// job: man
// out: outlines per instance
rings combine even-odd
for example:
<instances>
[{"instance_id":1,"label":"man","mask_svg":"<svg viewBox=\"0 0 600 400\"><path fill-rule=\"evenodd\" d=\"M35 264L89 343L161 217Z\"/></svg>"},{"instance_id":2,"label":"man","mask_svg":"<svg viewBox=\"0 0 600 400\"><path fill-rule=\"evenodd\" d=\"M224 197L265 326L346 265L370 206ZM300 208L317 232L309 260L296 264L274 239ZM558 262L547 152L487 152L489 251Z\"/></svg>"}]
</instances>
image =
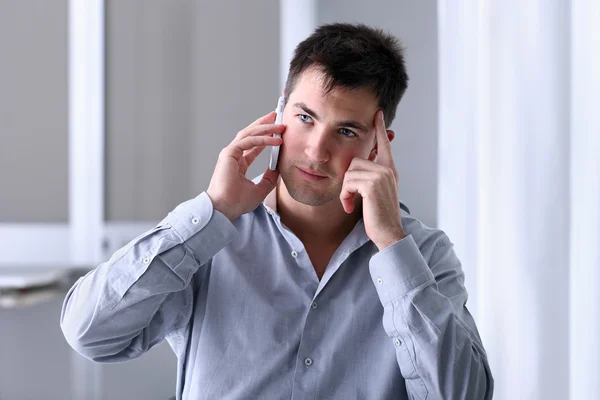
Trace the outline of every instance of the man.
<instances>
[{"instance_id":1,"label":"man","mask_svg":"<svg viewBox=\"0 0 600 400\"><path fill-rule=\"evenodd\" d=\"M274 112L262 117L238 133L235 139L220 153L208 190L178 206L155 228L138 237L76 283L66 297L61 318L62 330L71 346L86 357L99 362L115 362L136 358L166 338L178 357L177 399L491 399L493 381L477 328L465 305L467 298L461 266L445 233L425 226L399 206L397 177L390 145L395 133L387 129L408 83L401 48L393 37L363 25L335 24L320 27L296 49L285 90L286 105L282 125L274 125ZM267 170L257 184L244 177L248 167L265 147L282 144L278 171Z\"/></svg>"}]
</instances>

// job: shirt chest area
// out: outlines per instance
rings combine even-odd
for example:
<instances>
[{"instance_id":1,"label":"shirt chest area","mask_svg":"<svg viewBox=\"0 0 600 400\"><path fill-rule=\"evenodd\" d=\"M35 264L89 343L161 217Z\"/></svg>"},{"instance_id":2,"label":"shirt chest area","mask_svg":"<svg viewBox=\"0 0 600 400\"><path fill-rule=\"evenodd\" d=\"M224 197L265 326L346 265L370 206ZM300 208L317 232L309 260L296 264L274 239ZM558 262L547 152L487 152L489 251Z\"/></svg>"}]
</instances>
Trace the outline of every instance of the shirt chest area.
<instances>
[{"instance_id":1,"label":"shirt chest area","mask_svg":"<svg viewBox=\"0 0 600 400\"><path fill-rule=\"evenodd\" d=\"M192 353L204 354L200 376L215 376L203 390L218 397L217 388L238 386L248 393L255 390L259 393L299 393L304 390L315 390L314 381L340 382L341 387L363 384L359 380L369 376L368 372L371 365L388 365L392 375L398 371L390 340L385 333L382 324L383 309L369 273L367 256L359 251L348 256L326 283L318 280L310 262L304 263L300 251L293 249L285 254L261 256L255 251L241 251L221 252L213 259L197 295L196 304L206 304L197 313L193 342L198 346ZM238 375L241 370L249 372L242 378ZM201 388L204 379L194 380ZM213 355L208 360L206 354Z\"/></svg>"},{"instance_id":2,"label":"shirt chest area","mask_svg":"<svg viewBox=\"0 0 600 400\"><path fill-rule=\"evenodd\" d=\"M342 252L333 255L322 277L318 278L308 253L302 247L294 248L283 246L274 246L270 249L253 246L241 248L234 248L219 253L212 260L207 281L203 288L207 309L221 310L219 314L231 316L237 312L239 316L233 322L241 324L259 321L285 331L289 329L305 329L307 324L315 324L326 330L327 325L334 323L343 324L351 320L358 326L354 328L365 332L374 320L380 329L383 310L369 272L369 261L372 251L367 247L359 248L349 255Z\"/></svg>"}]
</instances>

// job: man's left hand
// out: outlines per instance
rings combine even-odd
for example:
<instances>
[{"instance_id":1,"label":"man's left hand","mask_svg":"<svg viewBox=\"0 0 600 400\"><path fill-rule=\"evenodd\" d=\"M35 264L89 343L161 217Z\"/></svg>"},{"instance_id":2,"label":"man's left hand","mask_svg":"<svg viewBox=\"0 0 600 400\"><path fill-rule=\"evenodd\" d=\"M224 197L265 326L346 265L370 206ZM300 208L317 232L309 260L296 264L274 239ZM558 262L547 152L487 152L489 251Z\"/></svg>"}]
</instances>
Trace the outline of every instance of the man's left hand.
<instances>
[{"instance_id":1,"label":"man's left hand","mask_svg":"<svg viewBox=\"0 0 600 400\"><path fill-rule=\"evenodd\" d=\"M362 198L362 209L366 233L380 251L402 239L406 236L402 226L398 195L398 175L394 163L391 145L385 125L383 113L380 109L375 115L375 130L377 145L377 156L374 162L359 158L353 159L345 175L340 197L344 210L348 213L352 213L354 209L353 200L357 192Z\"/></svg>"}]
</instances>

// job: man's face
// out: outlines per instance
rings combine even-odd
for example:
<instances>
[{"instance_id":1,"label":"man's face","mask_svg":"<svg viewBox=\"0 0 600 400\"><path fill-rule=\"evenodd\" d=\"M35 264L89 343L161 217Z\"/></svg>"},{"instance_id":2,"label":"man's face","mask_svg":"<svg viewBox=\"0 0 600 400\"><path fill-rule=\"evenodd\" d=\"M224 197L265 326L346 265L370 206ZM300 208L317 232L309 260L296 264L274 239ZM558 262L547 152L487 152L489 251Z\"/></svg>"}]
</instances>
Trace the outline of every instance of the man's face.
<instances>
[{"instance_id":1,"label":"man's face","mask_svg":"<svg viewBox=\"0 0 600 400\"><path fill-rule=\"evenodd\" d=\"M345 174L353 158L357 157L373 160L375 156L375 142L374 117L378 109L376 99L371 90L365 88L350 90L335 88L326 95L321 71L309 68L301 75L288 99L283 116L283 123L287 125L281 150L279 164L280 175L291 197L297 201L308 205L317 206L339 199Z\"/></svg>"}]
</instances>

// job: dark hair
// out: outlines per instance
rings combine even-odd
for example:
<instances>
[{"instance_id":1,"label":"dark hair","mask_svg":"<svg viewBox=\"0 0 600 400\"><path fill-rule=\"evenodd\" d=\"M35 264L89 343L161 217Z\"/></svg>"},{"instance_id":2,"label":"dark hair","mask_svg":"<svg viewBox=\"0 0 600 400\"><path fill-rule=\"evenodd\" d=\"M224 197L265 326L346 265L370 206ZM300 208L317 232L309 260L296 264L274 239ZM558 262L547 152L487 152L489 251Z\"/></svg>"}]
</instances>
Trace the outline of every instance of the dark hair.
<instances>
[{"instance_id":1,"label":"dark hair","mask_svg":"<svg viewBox=\"0 0 600 400\"><path fill-rule=\"evenodd\" d=\"M313 66L319 67L324 74L326 94L335 88L356 89L368 86L375 94L379 107L383 110L386 126L390 126L395 117L397 107L407 87L408 77L406 72L402 45L395 37L378 29L362 24L335 23L320 26L306 39L297 46L291 61L285 89L286 102L302 72Z\"/></svg>"}]
</instances>

